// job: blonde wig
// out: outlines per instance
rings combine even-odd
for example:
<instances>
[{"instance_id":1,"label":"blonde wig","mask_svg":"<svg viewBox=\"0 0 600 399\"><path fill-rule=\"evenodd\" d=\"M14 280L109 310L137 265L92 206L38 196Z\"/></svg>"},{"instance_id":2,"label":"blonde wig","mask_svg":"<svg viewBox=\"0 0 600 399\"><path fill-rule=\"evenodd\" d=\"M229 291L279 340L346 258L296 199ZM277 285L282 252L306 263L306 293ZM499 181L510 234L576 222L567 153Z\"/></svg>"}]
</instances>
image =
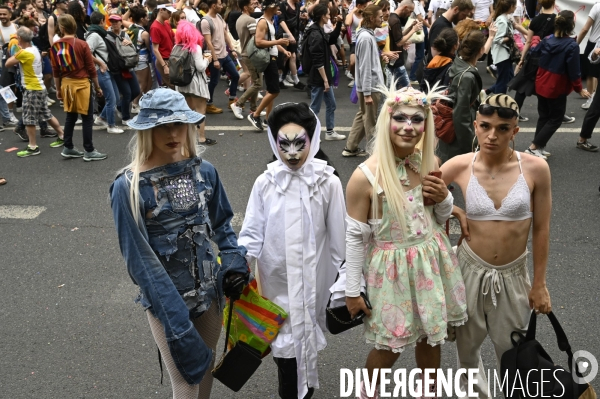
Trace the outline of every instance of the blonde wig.
<instances>
[{"instance_id":1,"label":"blonde wig","mask_svg":"<svg viewBox=\"0 0 600 399\"><path fill-rule=\"evenodd\" d=\"M143 164L148 160L151 155L153 150L152 129L138 130L129 143L129 150L131 162L117 173L120 174L124 173L130 186L129 197L130 205L134 216L137 222L143 225L144 221L139 219L140 215L140 205L139 198L140 194L139 187L139 180L140 170ZM191 158L203 152L203 147L196 145L196 141L197 133L194 124L188 124L188 131L186 141L182 147L182 155L186 158Z\"/></svg>"},{"instance_id":2,"label":"blonde wig","mask_svg":"<svg viewBox=\"0 0 600 399\"><path fill-rule=\"evenodd\" d=\"M398 107L405 105L421 109L425 114L425 129L420 141L415 145L415 150L420 151L422 159L420 170L421 178L438 169L434 153L435 141L435 129L433 115L429 106L438 99L448 99L440 92L438 83L426 94L410 87L395 90L397 81L393 81L389 88L382 86L378 89L386 99L383 103L376 125L376 133L371 145L371 154L377 158L377 166L375 174L375 179L383 189L392 216L402 227L406 233L404 210L408 203L406 195L401 183L398 178L397 167L398 167L393 144L390 137L391 123L391 116ZM373 186L373 218L377 217L378 213L377 188Z\"/></svg>"}]
</instances>

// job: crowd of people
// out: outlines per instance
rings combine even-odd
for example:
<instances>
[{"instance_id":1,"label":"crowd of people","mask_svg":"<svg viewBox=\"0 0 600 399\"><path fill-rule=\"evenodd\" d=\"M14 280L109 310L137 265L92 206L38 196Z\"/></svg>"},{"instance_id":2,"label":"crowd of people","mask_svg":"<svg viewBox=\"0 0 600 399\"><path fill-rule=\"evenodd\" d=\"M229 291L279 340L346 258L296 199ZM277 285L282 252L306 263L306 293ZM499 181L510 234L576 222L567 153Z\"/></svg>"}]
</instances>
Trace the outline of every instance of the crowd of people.
<instances>
[{"instance_id":1,"label":"crowd of people","mask_svg":"<svg viewBox=\"0 0 600 399\"><path fill-rule=\"evenodd\" d=\"M209 398L225 296L236 297L252 277L249 265L254 262L262 280L263 294L290 314L270 347L277 367L280 398L310 398L319 387L317 353L326 347L325 311L330 296L345 303L352 317L364 312L365 340L374 347L366 359L367 370L392 367L404 349L413 345L418 367L439 369L442 344L455 334L460 367L481 368L480 346L489 334L499 360L511 346L511 331L525 332L531 311L546 314L552 309L546 281L552 199L546 145L565 118L566 100L573 90L590 100L577 148L598 151L589 139L600 114L600 101L593 95L600 55L600 40L589 45L581 65L578 45L592 28L590 40L596 39L597 6L575 41L573 11L554 12L554 0L540 0L532 6L516 0L353 1L231 0L225 8L220 0L186 1L147 0L142 4L55 1L52 10L43 0L23 1L0 8L0 28L4 54L0 84L14 86L20 100L8 105L0 99L0 115L28 145L17 157L39 155L35 127L39 125L42 137L54 137L51 147L62 147L62 157L96 161L108 157L92 144L93 125L107 128L107 133L122 134L127 127L136 131L131 162L120 171L109 191L120 246L130 277L140 289L139 303L146 309L150 327L171 378L175 398ZM207 117L225 112L214 104L220 79L227 82L226 94L233 119L246 119L258 132L265 130L275 159L255 181L238 238L231 227L233 212L218 173L210 163L199 157L199 145L218 144L204 133ZM336 171L320 148L321 125L317 116L325 100L326 140L347 140L335 130L335 89L346 76L358 107L342 156L368 158L356 168L344 192ZM514 146L524 100L535 93L539 116L533 143L521 153ZM454 121L453 140L441 140L436 129L436 104L450 104ZM305 89L311 103L275 103L283 88ZM464 235L455 251L443 227L452 214L459 220ZM476 63L486 60L496 83L484 88ZM63 128L50 111L54 93L67 114ZM527 272L527 243L531 229L533 244L533 283ZM449 186L454 185L464 193L465 210L455 206ZM81 124L84 152L73 145L73 133L76 124ZM480 397L488 397L486 376L479 376L476 389ZM361 398L378 398L378 392L361 385ZM587 89L582 88L581 66L587 67ZM423 395L436 392L435 384L423 387ZM21 105L20 121L10 110ZM510 87L517 90L514 99L507 94ZM299 80L300 72L308 78L306 85ZM215 257L210 240L221 252Z\"/></svg>"},{"instance_id":2,"label":"crowd of people","mask_svg":"<svg viewBox=\"0 0 600 399\"><path fill-rule=\"evenodd\" d=\"M575 121L565 114L567 95L574 90L589 99L581 106L587 111L577 147L592 152L599 148L588 141L600 116L600 102L593 102L599 67L600 6L593 6L585 25L573 41L574 14L567 12L556 15L554 0L541 0L523 5L522 0L457 0L453 1L387 0L328 0L300 2L296 0L230 1L225 5L220 0L190 1L147 0L143 4L108 1L85 4L79 1L56 0L51 6L45 0L21 1L0 6L3 58L1 85L12 86L18 98L13 105L0 98L0 113L4 126L15 126L15 133L29 145L17 154L21 158L41 153L34 133L39 124L40 137L56 137L50 147L63 147L63 157L81 157L88 161L105 159L107 155L96 150L91 139L94 124L112 134L124 133L128 122L139 110L139 98L153 88L166 87L182 92L190 108L204 115L224 113L214 103L215 90L221 78L227 82L228 105L234 118L245 119L260 132L282 89L306 90L311 99L310 108L318 115L325 100L326 140L346 140L346 136L335 132L336 89L347 76L358 110L342 153L346 157L368 155L359 144L372 138L382 101L380 88L395 82L397 89L414 85L426 92L436 84L447 87L453 101L453 116L456 123L456 141L439 145L441 159L470 151L474 136L473 123L478 105L486 96L515 90L514 97L521 110L527 96L537 95L539 116L534 139L525 152L545 159L551 154L544 148L561 124ZM69 115L62 130L49 110L54 94ZM485 60L496 83L484 88L476 63ZM72 143L73 124L82 124L85 151L78 150ZM215 145L217 140L206 137L204 121L197 126L198 144ZM174 67L183 68L192 75L191 81L171 78ZM579 57L579 45L590 32L584 55ZM259 53L268 61L257 67L252 59ZM582 72L586 79L587 90L581 84ZM306 85L298 76L307 76ZM13 112L23 112L19 120ZM529 119L519 115L520 123Z\"/></svg>"}]
</instances>

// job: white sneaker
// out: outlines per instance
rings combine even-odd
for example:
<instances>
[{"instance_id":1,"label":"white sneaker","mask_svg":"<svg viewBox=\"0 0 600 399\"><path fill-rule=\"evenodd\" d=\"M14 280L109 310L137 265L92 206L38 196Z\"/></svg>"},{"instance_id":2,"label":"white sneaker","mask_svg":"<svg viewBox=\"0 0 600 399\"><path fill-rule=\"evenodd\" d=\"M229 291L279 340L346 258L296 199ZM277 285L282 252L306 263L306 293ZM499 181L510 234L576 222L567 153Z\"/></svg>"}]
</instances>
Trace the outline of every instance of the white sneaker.
<instances>
[{"instance_id":1,"label":"white sneaker","mask_svg":"<svg viewBox=\"0 0 600 399\"><path fill-rule=\"evenodd\" d=\"M532 150L531 148L527 148L524 152L531 155L547 160L547 158L542 152L540 149L536 149Z\"/></svg>"},{"instance_id":2,"label":"white sneaker","mask_svg":"<svg viewBox=\"0 0 600 399\"><path fill-rule=\"evenodd\" d=\"M544 149L545 148L541 148L541 151L542 155L547 156L545 157L550 157L552 154Z\"/></svg>"},{"instance_id":3,"label":"white sneaker","mask_svg":"<svg viewBox=\"0 0 600 399\"><path fill-rule=\"evenodd\" d=\"M108 127L108 122L103 119L99 117L97 117L94 122L94 124L100 126L104 127Z\"/></svg>"},{"instance_id":4,"label":"white sneaker","mask_svg":"<svg viewBox=\"0 0 600 399\"><path fill-rule=\"evenodd\" d=\"M587 99L585 103L581 105L581 108L585 110L589 109L593 100L595 93L592 93L592 96L588 99Z\"/></svg>"},{"instance_id":5,"label":"white sneaker","mask_svg":"<svg viewBox=\"0 0 600 399\"><path fill-rule=\"evenodd\" d=\"M345 140L347 136L339 134L338 133L334 131L330 133L328 132L326 132L325 136L325 140L330 141L334 141Z\"/></svg>"},{"instance_id":6,"label":"white sneaker","mask_svg":"<svg viewBox=\"0 0 600 399\"><path fill-rule=\"evenodd\" d=\"M107 133L112 134L121 134L125 131L115 126L112 127L108 126L107 131Z\"/></svg>"},{"instance_id":7,"label":"white sneaker","mask_svg":"<svg viewBox=\"0 0 600 399\"><path fill-rule=\"evenodd\" d=\"M56 101L49 98L47 98L47 104L49 107L53 105L55 102Z\"/></svg>"},{"instance_id":8,"label":"white sneaker","mask_svg":"<svg viewBox=\"0 0 600 399\"><path fill-rule=\"evenodd\" d=\"M134 114L138 114L140 111L140 106L135 104L132 104L131 111L130 113Z\"/></svg>"},{"instance_id":9,"label":"white sneaker","mask_svg":"<svg viewBox=\"0 0 600 399\"><path fill-rule=\"evenodd\" d=\"M264 96L259 92L257 96L257 99L262 100Z\"/></svg>"},{"instance_id":10,"label":"white sneaker","mask_svg":"<svg viewBox=\"0 0 600 399\"><path fill-rule=\"evenodd\" d=\"M295 83L292 77L291 78L291 74L288 74L285 79L285 81L286 81L293 84Z\"/></svg>"},{"instance_id":11,"label":"white sneaker","mask_svg":"<svg viewBox=\"0 0 600 399\"><path fill-rule=\"evenodd\" d=\"M233 111L234 115L237 119L243 120L244 118L242 111L243 113L243 111L241 107L237 106L235 102L233 102L230 106L231 110Z\"/></svg>"},{"instance_id":12,"label":"white sneaker","mask_svg":"<svg viewBox=\"0 0 600 399\"><path fill-rule=\"evenodd\" d=\"M351 81L348 85L349 88L352 88L354 86L355 82L356 81L352 80Z\"/></svg>"},{"instance_id":13,"label":"white sneaker","mask_svg":"<svg viewBox=\"0 0 600 399\"><path fill-rule=\"evenodd\" d=\"M242 86L238 86L237 91L240 92L244 92L245 90L246 89Z\"/></svg>"},{"instance_id":14,"label":"white sneaker","mask_svg":"<svg viewBox=\"0 0 600 399\"><path fill-rule=\"evenodd\" d=\"M82 123L82 119L78 118L75 123L77 125L83 124Z\"/></svg>"},{"instance_id":15,"label":"white sneaker","mask_svg":"<svg viewBox=\"0 0 600 399\"><path fill-rule=\"evenodd\" d=\"M294 85L295 84L291 83L285 79L286 80L282 80L284 81L282 82L284 86L289 87L293 87Z\"/></svg>"},{"instance_id":16,"label":"white sneaker","mask_svg":"<svg viewBox=\"0 0 600 399\"><path fill-rule=\"evenodd\" d=\"M19 123L19 119L13 114L15 113L10 112L10 122L15 125Z\"/></svg>"},{"instance_id":17,"label":"white sneaker","mask_svg":"<svg viewBox=\"0 0 600 399\"><path fill-rule=\"evenodd\" d=\"M354 79L352 73L348 70L346 70L345 74L347 78L350 78L348 79L352 80Z\"/></svg>"}]
</instances>

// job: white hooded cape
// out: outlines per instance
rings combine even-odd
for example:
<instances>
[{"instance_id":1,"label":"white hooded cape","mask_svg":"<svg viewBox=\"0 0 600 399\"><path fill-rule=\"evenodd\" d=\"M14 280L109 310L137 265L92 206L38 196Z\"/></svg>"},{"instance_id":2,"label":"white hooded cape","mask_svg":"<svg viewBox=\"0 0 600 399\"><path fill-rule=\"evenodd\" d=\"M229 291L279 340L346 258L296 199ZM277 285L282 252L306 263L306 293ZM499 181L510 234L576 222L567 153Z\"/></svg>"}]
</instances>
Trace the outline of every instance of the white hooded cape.
<instances>
[{"instance_id":1,"label":"white hooded cape","mask_svg":"<svg viewBox=\"0 0 600 399\"><path fill-rule=\"evenodd\" d=\"M298 399L304 398L308 387L318 388L317 352L325 348L325 310L329 296L329 290L345 257L345 217L346 211L342 186L332 167L322 160L314 159L320 145L320 124L318 120L306 162L298 171L292 171L282 162L270 129L268 135L271 147L278 160L268 164L267 170L255 180L238 242L248 249L247 260L251 262L256 259L262 287L262 295L284 308L289 316L271 346L274 358L296 358L298 366Z\"/></svg>"}]
</instances>

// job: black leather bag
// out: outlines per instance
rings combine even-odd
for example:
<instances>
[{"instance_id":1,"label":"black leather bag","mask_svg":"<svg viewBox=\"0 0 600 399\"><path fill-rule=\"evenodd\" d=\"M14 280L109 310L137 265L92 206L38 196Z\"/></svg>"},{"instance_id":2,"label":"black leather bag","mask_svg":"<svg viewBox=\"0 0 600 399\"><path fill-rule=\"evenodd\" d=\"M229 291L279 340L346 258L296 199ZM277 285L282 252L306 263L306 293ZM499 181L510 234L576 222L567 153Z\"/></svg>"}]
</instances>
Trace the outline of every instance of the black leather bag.
<instances>
[{"instance_id":1,"label":"black leather bag","mask_svg":"<svg viewBox=\"0 0 600 399\"><path fill-rule=\"evenodd\" d=\"M503 354L501 360L501 377L508 376L508 383L503 386L503 393L506 399L519 398L561 397L562 399L595 398L596 394L591 386L587 383L579 384L573 380L573 355L567 337L552 311L547 315L552 325L556 335L559 349L568 354L569 370L555 364L539 342L535 339L536 327L536 313L532 312L526 336L517 331L511 332L511 340L514 347ZM576 364L574 374L582 378ZM513 389L514 386L523 386L523 390L519 389ZM519 340L513 339L516 334Z\"/></svg>"},{"instance_id":2,"label":"black leather bag","mask_svg":"<svg viewBox=\"0 0 600 399\"><path fill-rule=\"evenodd\" d=\"M227 353L227 347L231 324L234 303L235 299L230 299L228 323L227 322L225 345L224 352L219 362L212 371L213 377L235 392L238 392L250 378L261 364L261 353L244 342L238 341L231 350Z\"/></svg>"},{"instance_id":3,"label":"black leather bag","mask_svg":"<svg viewBox=\"0 0 600 399\"><path fill-rule=\"evenodd\" d=\"M330 333L335 335L362 324L365 313L361 311L353 320L345 304L338 307L330 307L332 294L330 294L329 300L326 309L326 326ZM371 305L366 294L362 293L361 294L368 308L371 309ZM339 273L335 280L339 279Z\"/></svg>"}]
</instances>

